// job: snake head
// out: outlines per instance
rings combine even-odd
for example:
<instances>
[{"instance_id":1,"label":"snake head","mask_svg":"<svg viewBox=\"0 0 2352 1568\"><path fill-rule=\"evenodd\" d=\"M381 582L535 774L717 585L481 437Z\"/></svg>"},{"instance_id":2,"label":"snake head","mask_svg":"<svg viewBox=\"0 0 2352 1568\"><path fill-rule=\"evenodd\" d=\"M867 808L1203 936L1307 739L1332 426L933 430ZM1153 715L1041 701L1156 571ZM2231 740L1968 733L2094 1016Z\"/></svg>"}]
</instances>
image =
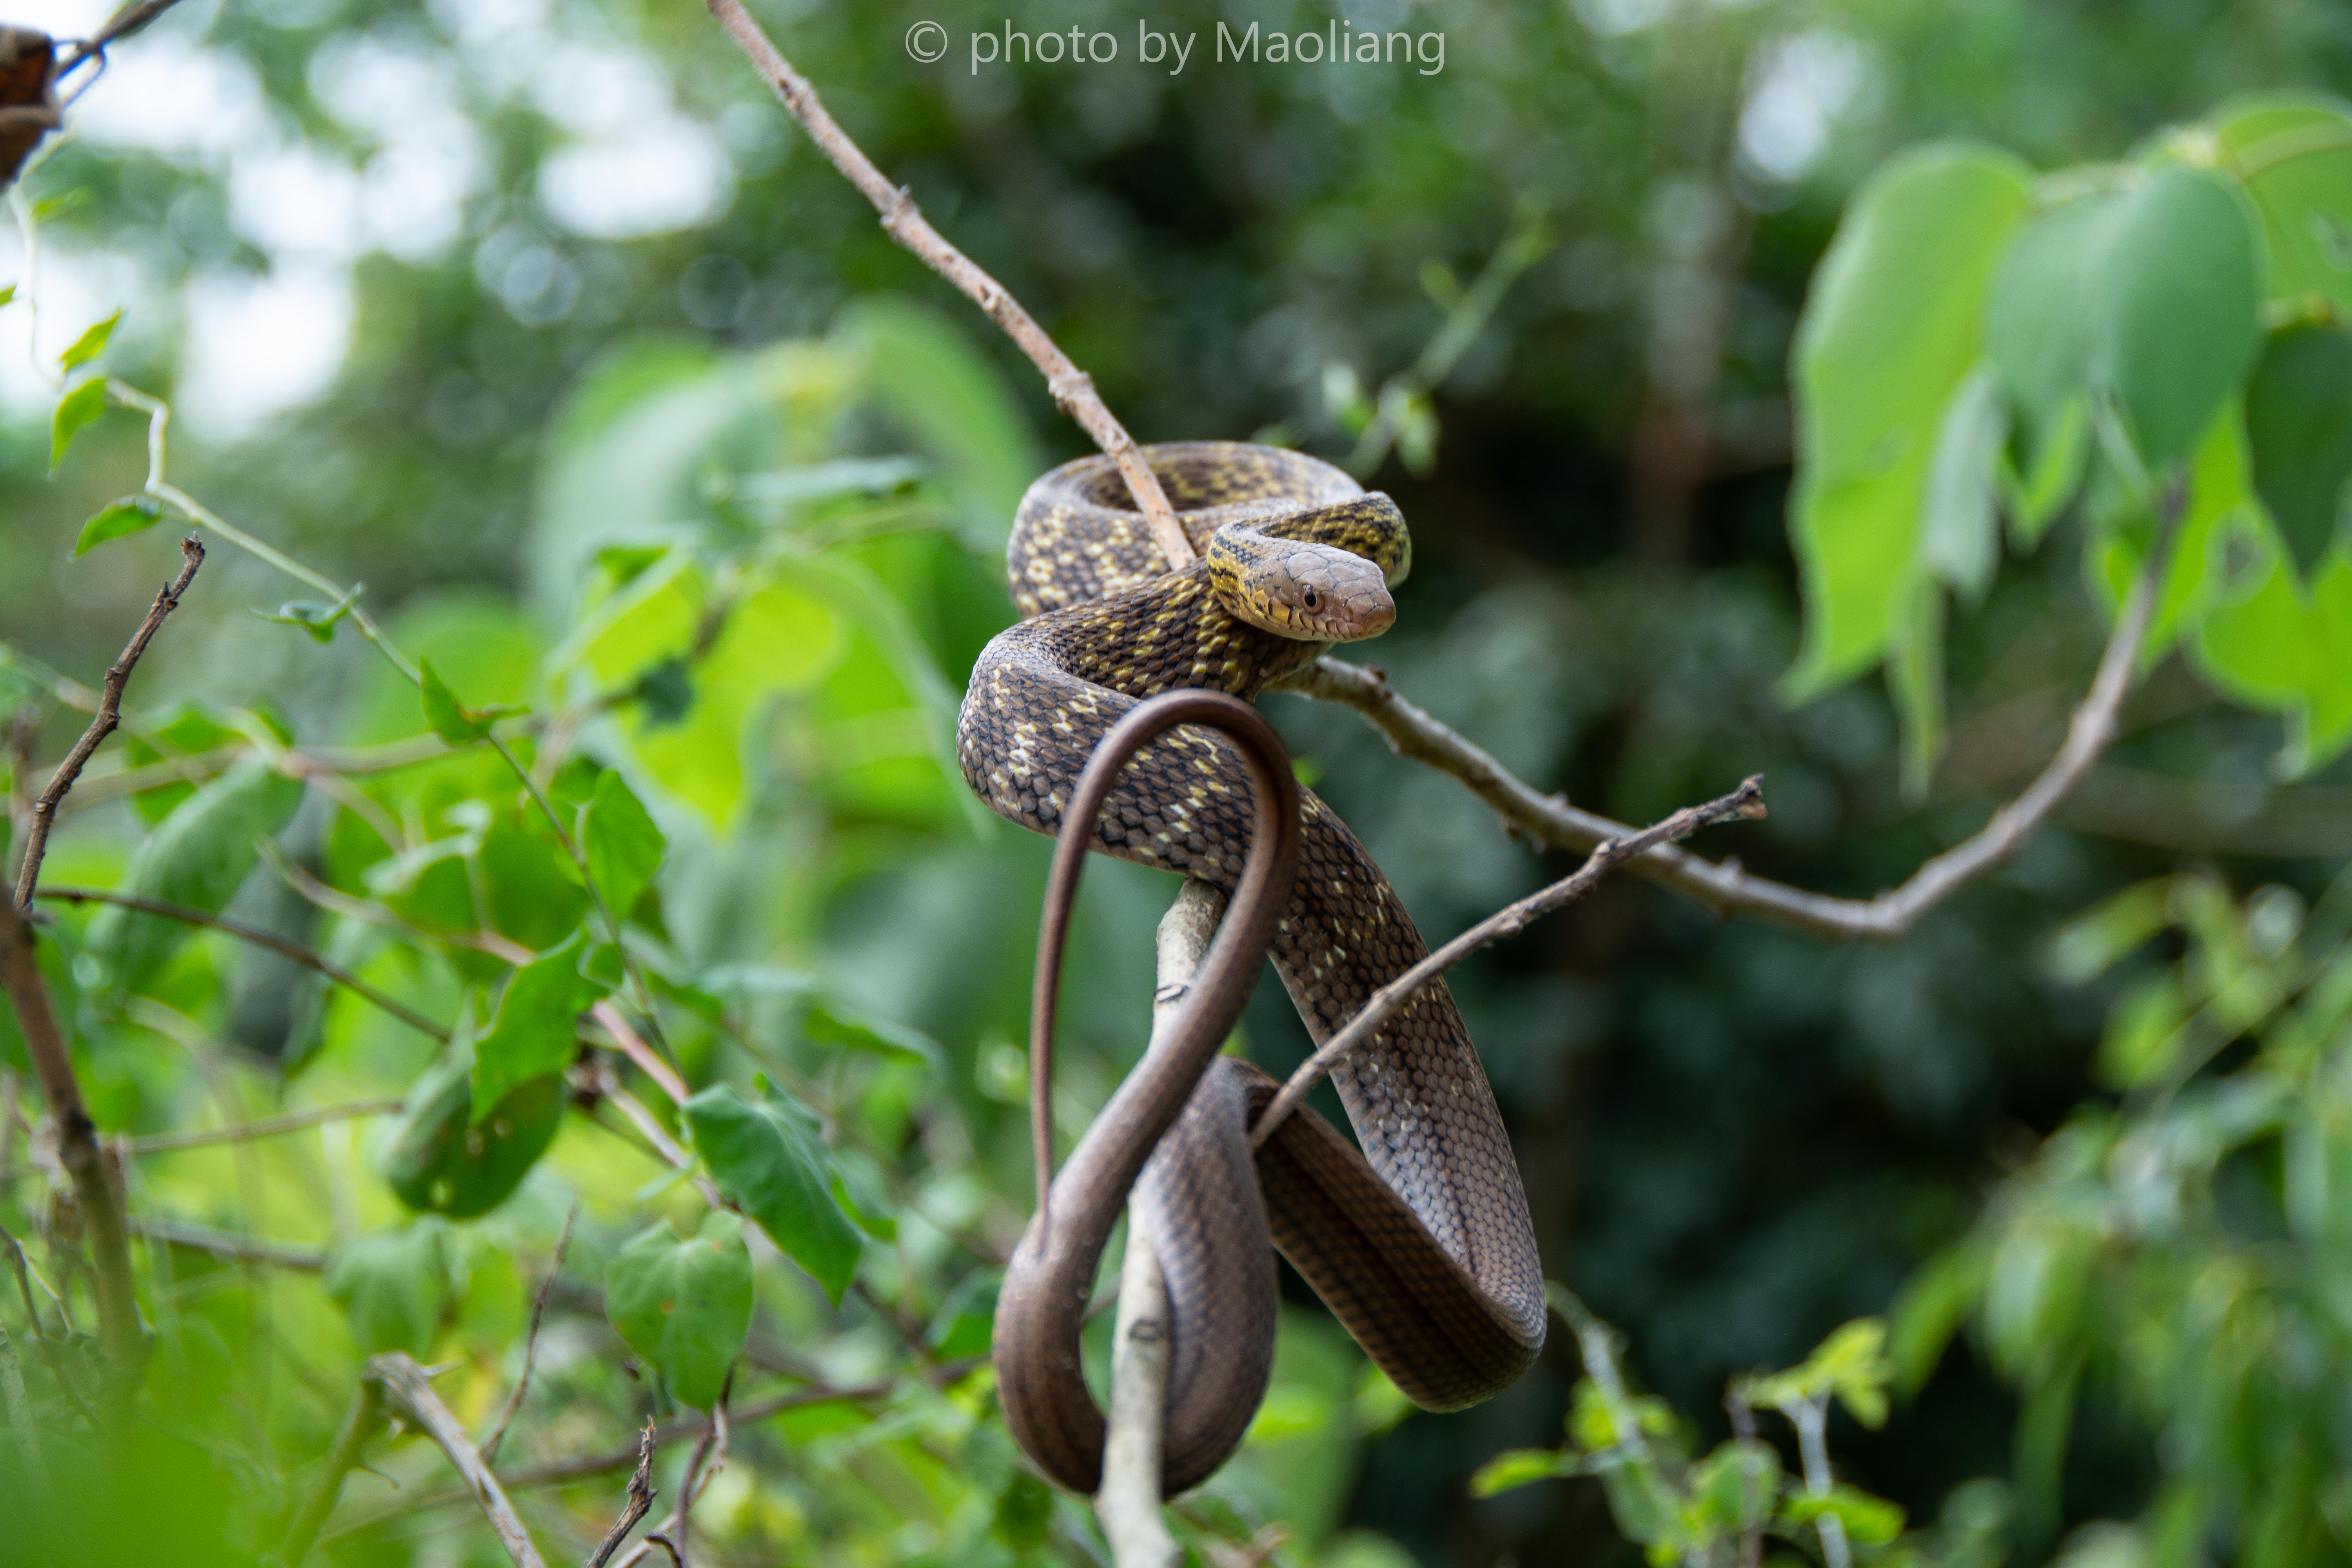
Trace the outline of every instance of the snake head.
<instances>
[{"instance_id":1,"label":"snake head","mask_svg":"<svg viewBox=\"0 0 2352 1568\"><path fill-rule=\"evenodd\" d=\"M1381 567L1367 558L1332 545L1269 538L1235 574L1230 605L1242 619L1266 631L1302 640L1340 642L1367 639L1386 631L1395 619L1395 607Z\"/></svg>"}]
</instances>

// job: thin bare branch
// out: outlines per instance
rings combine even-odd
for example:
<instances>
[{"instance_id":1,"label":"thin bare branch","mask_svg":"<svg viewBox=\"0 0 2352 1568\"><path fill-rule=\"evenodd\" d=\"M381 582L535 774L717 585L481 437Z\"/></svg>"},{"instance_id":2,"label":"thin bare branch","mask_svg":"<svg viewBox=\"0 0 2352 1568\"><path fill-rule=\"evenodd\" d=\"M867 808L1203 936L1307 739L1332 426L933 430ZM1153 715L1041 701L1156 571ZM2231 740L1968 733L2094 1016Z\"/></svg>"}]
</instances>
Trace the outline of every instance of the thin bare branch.
<instances>
[{"instance_id":1,"label":"thin bare branch","mask_svg":"<svg viewBox=\"0 0 2352 1568\"><path fill-rule=\"evenodd\" d=\"M579 1201L575 1196L567 1213L546 1272L534 1299L525 1342L525 1358L518 1382L493 1431L480 1444L478 1450L484 1462L494 1464L504 1438L527 1394L534 1368L537 1343L549 1299L567 1253L579 1211Z\"/></svg>"},{"instance_id":2,"label":"thin bare branch","mask_svg":"<svg viewBox=\"0 0 2352 1568\"><path fill-rule=\"evenodd\" d=\"M1286 1081L1252 1129L1253 1148L1261 1144L1296 1109L1320 1079L1373 1035L1414 993L1475 950L1519 931L1534 920L1583 896L1613 868L1635 858L1653 847L1682 838L1703 827L1728 818L1758 819L1767 816L1759 776L1751 776L1737 790L1705 805L1685 808L1647 828L1597 845L1579 870L1533 895L1514 903L1454 939L1373 994L1353 1018L1330 1037Z\"/></svg>"},{"instance_id":3,"label":"thin bare branch","mask_svg":"<svg viewBox=\"0 0 2352 1568\"><path fill-rule=\"evenodd\" d=\"M640 1434L635 1468L628 1483L624 1510L585 1562L583 1568L604 1568L630 1532L650 1510L656 1492L650 1479L656 1444L656 1426L649 1416Z\"/></svg>"},{"instance_id":4,"label":"thin bare branch","mask_svg":"<svg viewBox=\"0 0 2352 1568\"><path fill-rule=\"evenodd\" d=\"M26 847L18 871L15 896L17 906L29 911L50 829L61 804L93 752L120 723L120 709L125 687L141 657L193 580L205 557L202 543L193 533L183 542L184 564L178 575L159 593L150 610L114 665L105 673L99 710L90 723L32 806Z\"/></svg>"},{"instance_id":5,"label":"thin bare branch","mask_svg":"<svg viewBox=\"0 0 2352 1568\"><path fill-rule=\"evenodd\" d=\"M366 1363L362 1376L379 1387L385 1412L421 1431L437 1445L465 1481L517 1568L544 1568L543 1563L495 1474L478 1454L462 1426L434 1392L425 1371L407 1353L396 1352L373 1356Z\"/></svg>"},{"instance_id":6,"label":"thin bare branch","mask_svg":"<svg viewBox=\"0 0 2352 1568\"><path fill-rule=\"evenodd\" d=\"M1011 293L946 239L923 217L908 189L892 184L825 110L813 87L789 63L738 0L708 0L709 8L825 155L876 208L887 233L982 308L1042 373L1055 401L1117 464L1167 561L1177 568L1191 563L1196 555L1169 501L1129 434L1103 402L1090 378L1067 357Z\"/></svg>"},{"instance_id":7,"label":"thin bare branch","mask_svg":"<svg viewBox=\"0 0 2352 1568\"><path fill-rule=\"evenodd\" d=\"M1141 1211L1129 1202L1124 1259L1117 1291L1110 1399L1100 1485L1093 1503L1117 1568L1173 1568L1182 1555L1161 1514L1161 1489L1167 1384L1172 1335L1165 1282ZM1226 907L1223 893L1206 883L1188 880L1159 924L1151 1047L1158 1047L1183 1011L1183 1002Z\"/></svg>"},{"instance_id":8,"label":"thin bare branch","mask_svg":"<svg viewBox=\"0 0 2352 1568\"><path fill-rule=\"evenodd\" d=\"M2159 533L2110 635L2089 692L2073 713L2066 742L2035 781L1969 839L1928 861L1903 885L1863 900L1811 892L1752 875L1733 859L1715 863L1664 843L1631 860L1628 870L1689 896L1720 914L1751 914L1827 939L1892 942L1906 934L1923 916L1984 873L2014 856L2037 827L2081 784L2116 736L2118 715L2147 636L2183 502L2178 487L2164 499ZM1587 851L1635 832L1631 826L1574 806L1559 796L1542 795L1515 777L1486 752L1397 693L1381 671L1324 657L1281 689L1353 707L1380 730L1398 753L1454 776L1514 826L1553 847Z\"/></svg>"},{"instance_id":9,"label":"thin bare branch","mask_svg":"<svg viewBox=\"0 0 2352 1568\"><path fill-rule=\"evenodd\" d=\"M119 11L94 37L79 45L59 68L57 74L60 78L77 68L89 58L100 55L111 44L138 31L170 9L179 0L139 0Z\"/></svg>"},{"instance_id":10,"label":"thin bare branch","mask_svg":"<svg viewBox=\"0 0 2352 1568\"><path fill-rule=\"evenodd\" d=\"M144 1135L119 1141L118 1146L135 1155L258 1140L334 1121L396 1113L405 1108L403 1100L386 1098L338 1104L215 1128Z\"/></svg>"},{"instance_id":11,"label":"thin bare branch","mask_svg":"<svg viewBox=\"0 0 2352 1568\"><path fill-rule=\"evenodd\" d=\"M134 1215L126 1222L130 1234L203 1252L226 1261L257 1264L306 1273L323 1272L327 1262L326 1249L234 1232L167 1218Z\"/></svg>"},{"instance_id":12,"label":"thin bare branch","mask_svg":"<svg viewBox=\"0 0 2352 1568\"><path fill-rule=\"evenodd\" d=\"M591 1016L609 1032L625 1055L659 1086L674 1104L682 1106L691 1094L677 1069L667 1063L635 1031L614 1005L608 1000L596 1003Z\"/></svg>"},{"instance_id":13,"label":"thin bare branch","mask_svg":"<svg viewBox=\"0 0 2352 1568\"><path fill-rule=\"evenodd\" d=\"M247 943L268 949L341 985L413 1028L446 1043L453 1031L390 996L321 954L278 934L226 917L168 902L84 887L55 887L39 889L37 897L76 904L105 903L188 924L216 930Z\"/></svg>"}]
</instances>

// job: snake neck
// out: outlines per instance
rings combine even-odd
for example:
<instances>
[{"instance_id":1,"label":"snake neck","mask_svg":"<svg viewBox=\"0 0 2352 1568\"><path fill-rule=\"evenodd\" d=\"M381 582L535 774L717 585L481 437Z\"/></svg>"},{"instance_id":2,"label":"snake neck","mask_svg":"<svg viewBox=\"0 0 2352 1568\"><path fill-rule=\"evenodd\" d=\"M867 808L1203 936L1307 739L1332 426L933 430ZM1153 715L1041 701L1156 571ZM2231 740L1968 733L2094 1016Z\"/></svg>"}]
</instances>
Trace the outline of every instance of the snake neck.
<instances>
[{"instance_id":1,"label":"snake neck","mask_svg":"<svg viewBox=\"0 0 2352 1568\"><path fill-rule=\"evenodd\" d=\"M1179 572L1162 574L1113 598L1086 602L1052 611L1015 628L1013 634L1035 645L1069 677L1139 700L1177 687L1215 689L1247 700L1319 657L1330 644L1287 637L1251 625L1234 613L1216 590L1205 560Z\"/></svg>"}]
</instances>

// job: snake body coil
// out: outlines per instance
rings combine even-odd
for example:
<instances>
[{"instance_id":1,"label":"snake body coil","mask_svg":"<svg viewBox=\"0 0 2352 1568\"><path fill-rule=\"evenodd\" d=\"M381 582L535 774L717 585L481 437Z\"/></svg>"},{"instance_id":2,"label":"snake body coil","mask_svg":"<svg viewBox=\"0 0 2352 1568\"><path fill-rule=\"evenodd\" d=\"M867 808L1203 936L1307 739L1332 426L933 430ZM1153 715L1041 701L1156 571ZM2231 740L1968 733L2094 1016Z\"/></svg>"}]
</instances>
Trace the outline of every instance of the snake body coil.
<instances>
[{"instance_id":1,"label":"snake body coil","mask_svg":"<svg viewBox=\"0 0 2352 1568\"><path fill-rule=\"evenodd\" d=\"M1219 963L1230 929L1195 982L1185 1016L1114 1096L1057 1176L1009 1268L997 1311L994 1357L1007 1423L1024 1447L1058 1483L1088 1493L1097 1486L1104 1426L1078 1369L1078 1328L1101 1251L1132 1182L1169 1282L1173 1338L1163 1485L1170 1496L1204 1479L1237 1446L1265 1393L1276 1301L1270 1239L1406 1394L1433 1410L1477 1403L1517 1379L1541 1348L1545 1326L1541 1268L1514 1158L1475 1049L1442 981L1423 989L1332 1076L1363 1152L1308 1111L1294 1116L1252 1156L1246 1127L1276 1087L1261 1070L1214 1053L1249 995L1256 948ZM1108 458L1081 459L1048 473L1024 497L1007 552L1013 597L1027 618L992 640L975 667L959 724L959 756L968 784L1000 815L1048 836L1088 819L1094 849L1242 891L1225 924L1257 922L1272 871L1247 870L1253 840L1289 786L1278 742L1245 702L1340 639L1378 632L1391 615L1382 584L1405 574L1410 542L1393 503L1314 458L1258 446L1200 443L1144 448L1202 559L1171 572ZM1303 791L1294 877L1270 933L1270 954L1309 1032L1319 1043L1428 951L1393 889L1347 826ZM1196 699L1121 726L1142 700L1185 688L1240 700ZM1077 794L1090 758L1117 727L1119 756Z\"/></svg>"}]
</instances>

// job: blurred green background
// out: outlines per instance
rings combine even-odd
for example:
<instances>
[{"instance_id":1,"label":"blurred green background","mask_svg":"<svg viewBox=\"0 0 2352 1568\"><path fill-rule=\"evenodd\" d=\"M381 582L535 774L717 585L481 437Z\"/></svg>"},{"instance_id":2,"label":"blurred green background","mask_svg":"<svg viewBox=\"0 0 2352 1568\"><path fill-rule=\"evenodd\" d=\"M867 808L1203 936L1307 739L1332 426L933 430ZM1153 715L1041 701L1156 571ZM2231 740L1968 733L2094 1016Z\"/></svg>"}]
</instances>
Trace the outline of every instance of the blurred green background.
<instances>
[{"instance_id":1,"label":"blurred green background","mask_svg":"<svg viewBox=\"0 0 2352 1568\"><path fill-rule=\"evenodd\" d=\"M186 2L117 57L31 194L89 193L43 225L41 353L122 307L108 371L174 401L173 482L343 584L466 697L555 708L678 651L714 602L733 612L668 701L581 720L600 756L632 769L671 840L663 938L695 964L783 967L940 1042L939 1079L989 1203L1025 1210L1016 1065L1045 843L977 817L940 744L973 655L1013 615L998 577L1011 506L1030 477L1086 447L1010 345L884 234L696 6L565 0ZM1350 653L1541 789L1636 822L1766 774L1771 820L1713 833L1699 847L1807 889L1866 895L1969 833L2053 751L2103 635L2072 552L2042 551L1951 626L1954 744L1923 802L1898 794L1895 721L1874 678L1791 710L1773 692L1798 648L1786 361L1807 283L1853 184L1892 151L1935 135L1989 139L2044 167L2121 156L2153 130L2253 88L2352 91L2352 11L2335 0L1350 2L1329 13L1364 29L1444 33L1444 70L1215 61L1216 28L1319 29L1328 14L1281 0L1110 10L1037 0L1012 26L1112 32L1115 64L972 64L971 34L1006 25L1003 6L795 0L758 13L878 165L1040 318L1140 440L1269 436L1341 459L1360 447L1366 398L1414 363L1515 232L1524 267L1427 397L1404 397L1369 479L1413 524L1416 565L1388 637ZM2110 991L2045 962L2058 922L2115 889L2186 868L2316 896L2352 846L2352 766L2277 781L2278 722L2225 708L2175 661L2152 674L2109 761L2023 855L1890 946L1846 946L1731 920L1630 878L1458 971L1454 984L1514 1131L1549 1270L1632 1337L1631 1369L1715 1439L1727 1376L1795 1360L1841 1321L1880 1310L2085 1098ZM1566 1564L1633 1561L1590 1480L1470 1501L1465 1479L1500 1447L1552 1442L1579 1366L1563 1333L1533 1376L1494 1403L1257 1464L1269 1510L1344 1535L1318 1562ZM168 527L68 563L80 522L144 475L138 420L110 413L50 477L47 395L26 373L23 306L0 313L0 637L40 664L92 685L177 553ZM135 685L133 708L268 706L305 746L380 745L423 731L409 693L348 633L328 647L257 617L297 592L257 561L220 548ZM1559 873L1451 781L1399 761L1353 715L1282 696L1265 706L1435 940ZM1964 1479L2011 1474L2018 1400L1964 1338L1886 1432L1832 1422L1841 1467L1924 1521ZM1152 925L1174 883L1097 864L1073 1001L1071 1093L1095 1104L1143 1037ZM238 970L212 1026L251 1058L317 1051L317 1072L398 1093L430 1053L352 1026L305 1040L299 1005ZM2151 1440L2116 1400L2085 1399L2064 1452L2062 1516L2025 1543L2029 1560L2082 1521L2137 1514L2157 1481ZM90 1067L102 1125L165 1128L203 1092L126 1047ZM1300 1321L1284 1352L1310 1428L1343 1409L1356 1356L1292 1279ZM118 804L72 817L49 879L102 880L137 835ZM350 814L310 808L286 831L288 853L340 883L368 865ZM1270 978L1245 1023L1257 1059L1283 1072L1306 1037ZM1202 37L1181 74L1134 60L1138 26ZM510 1222L538 1249L562 1213L532 1181ZM68 35L99 16L64 4L12 18ZM947 57L918 64L905 40L918 20L946 27ZM254 918L296 920L264 877L237 906ZM81 721L58 710L36 750L53 758ZM0 279L25 270L16 236L0 237ZM427 784L383 806L430 816ZM905 1559L875 1522L868 1560Z\"/></svg>"}]
</instances>

